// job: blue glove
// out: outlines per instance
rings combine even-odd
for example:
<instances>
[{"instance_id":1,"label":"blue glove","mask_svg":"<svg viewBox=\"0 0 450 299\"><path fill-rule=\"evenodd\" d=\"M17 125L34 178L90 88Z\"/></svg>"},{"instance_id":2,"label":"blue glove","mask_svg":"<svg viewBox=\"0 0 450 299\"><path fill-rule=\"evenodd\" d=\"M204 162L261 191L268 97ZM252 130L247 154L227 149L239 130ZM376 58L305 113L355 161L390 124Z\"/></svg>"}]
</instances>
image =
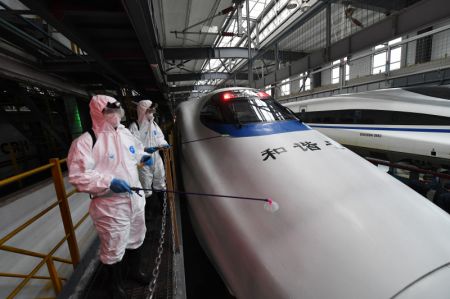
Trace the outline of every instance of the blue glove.
<instances>
[{"instance_id":1,"label":"blue glove","mask_svg":"<svg viewBox=\"0 0 450 299\"><path fill-rule=\"evenodd\" d=\"M114 178L111 182L110 187L111 191L112 191L116 193L120 193L127 192L131 193L131 191L130 187L127 182L121 179Z\"/></svg>"},{"instance_id":2,"label":"blue glove","mask_svg":"<svg viewBox=\"0 0 450 299\"><path fill-rule=\"evenodd\" d=\"M144 149L144 151L151 154L155 152L160 148L157 147L148 147Z\"/></svg>"},{"instance_id":3,"label":"blue glove","mask_svg":"<svg viewBox=\"0 0 450 299\"><path fill-rule=\"evenodd\" d=\"M171 145L170 144L167 144L162 146L164 149L167 149L171 147Z\"/></svg>"},{"instance_id":4,"label":"blue glove","mask_svg":"<svg viewBox=\"0 0 450 299\"><path fill-rule=\"evenodd\" d=\"M147 156L147 155L142 157L140 162L145 165L148 166L152 166L154 163L153 158L151 156Z\"/></svg>"}]
</instances>

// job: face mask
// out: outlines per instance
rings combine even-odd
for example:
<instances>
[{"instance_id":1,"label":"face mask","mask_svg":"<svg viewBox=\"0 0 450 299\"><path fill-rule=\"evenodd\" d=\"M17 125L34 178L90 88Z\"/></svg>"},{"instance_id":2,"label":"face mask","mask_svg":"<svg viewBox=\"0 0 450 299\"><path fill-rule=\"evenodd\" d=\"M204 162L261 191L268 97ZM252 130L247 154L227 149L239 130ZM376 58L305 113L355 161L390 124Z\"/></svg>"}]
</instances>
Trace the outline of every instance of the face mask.
<instances>
[{"instance_id":1,"label":"face mask","mask_svg":"<svg viewBox=\"0 0 450 299\"><path fill-rule=\"evenodd\" d=\"M106 113L108 114L104 114L104 118L106 122L110 124L112 127L117 128L119 125L122 117L120 113Z\"/></svg>"}]
</instances>

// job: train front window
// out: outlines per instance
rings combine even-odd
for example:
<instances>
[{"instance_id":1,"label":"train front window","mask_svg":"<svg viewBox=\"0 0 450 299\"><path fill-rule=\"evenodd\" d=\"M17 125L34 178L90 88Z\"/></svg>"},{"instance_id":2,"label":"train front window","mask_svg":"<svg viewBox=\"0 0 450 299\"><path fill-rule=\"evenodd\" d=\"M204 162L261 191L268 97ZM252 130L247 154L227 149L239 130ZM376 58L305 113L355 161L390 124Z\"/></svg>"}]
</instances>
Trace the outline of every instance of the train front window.
<instances>
[{"instance_id":1,"label":"train front window","mask_svg":"<svg viewBox=\"0 0 450 299\"><path fill-rule=\"evenodd\" d=\"M297 120L296 116L283 106L274 100L270 95L252 90L235 90L216 94L204 106L201 113L203 121L210 122L220 122L230 124L235 124L262 123L286 120ZM215 113L211 113L214 109Z\"/></svg>"}]
</instances>

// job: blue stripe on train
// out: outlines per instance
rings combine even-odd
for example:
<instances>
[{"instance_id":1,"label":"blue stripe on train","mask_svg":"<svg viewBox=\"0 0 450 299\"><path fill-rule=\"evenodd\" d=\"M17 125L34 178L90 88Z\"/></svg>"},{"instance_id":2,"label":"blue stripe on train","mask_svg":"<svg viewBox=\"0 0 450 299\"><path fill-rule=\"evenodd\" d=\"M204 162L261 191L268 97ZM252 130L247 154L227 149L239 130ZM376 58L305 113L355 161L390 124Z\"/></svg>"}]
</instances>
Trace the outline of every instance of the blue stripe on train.
<instances>
[{"instance_id":1,"label":"blue stripe on train","mask_svg":"<svg viewBox=\"0 0 450 299\"><path fill-rule=\"evenodd\" d=\"M425 132L444 133L450 133L450 129L438 129L416 128L402 128L370 127L348 126L342 126L320 125L309 125L310 127L315 128L322 128L343 129L347 129L364 130L368 130L389 131L396 131L417 132Z\"/></svg>"},{"instance_id":2,"label":"blue stripe on train","mask_svg":"<svg viewBox=\"0 0 450 299\"><path fill-rule=\"evenodd\" d=\"M296 120L289 120L285 121L278 121L266 123L256 123L242 124L242 128L238 128L236 124L216 124L210 123L206 124L209 128L213 130L222 134L226 134L235 137L244 137L259 136L275 134L298 131L310 130L310 128L302 123Z\"/></svg>"}]
</instances>

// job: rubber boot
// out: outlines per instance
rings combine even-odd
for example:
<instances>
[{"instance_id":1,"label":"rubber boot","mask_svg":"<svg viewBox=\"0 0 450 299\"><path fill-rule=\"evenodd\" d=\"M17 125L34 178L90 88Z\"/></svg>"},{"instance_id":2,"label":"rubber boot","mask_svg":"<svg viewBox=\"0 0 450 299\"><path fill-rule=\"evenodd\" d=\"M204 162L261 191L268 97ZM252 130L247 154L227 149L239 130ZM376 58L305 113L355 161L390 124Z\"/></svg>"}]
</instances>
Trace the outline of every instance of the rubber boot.
<instances>
[{"instance_id":1,"label":"rubber boot","mask_svg":"<svg viewBox=\"0 0 450 299\"><path fill-rule=\"evenodd\" d=\"M114 264L104 264L104 266L107 270L109 281L109 287L111 295L111 298L116 299L126 299L127 297L124 286L122 275L122 267L121 262L118 262Z\"/></svg>"},{"instance_id":2,"label":"rubber boot","mask_svg":"<svg viewBox=\"0 0 450 299\"><path fill-rule=\"evenodd\" d=\"M151 280L151 276L147 274L140 270L141 260L141 252L142 246L136 249L128 249L126 250L128 269L128 277L133 280L143 285L147 285L149 284Z\"/></svg>"},{"instance_id":3,"label":"rubber boot","mask_svg":"<svg viewBox=\"0 0 450 299\"><path fill-rule=\"evenodd\" d=\"M145 207L145 218L146 222L150 220L152 215L151 210L151 199L152 195L145 197L146 202Z\"/></svg>"}]
</instances>

